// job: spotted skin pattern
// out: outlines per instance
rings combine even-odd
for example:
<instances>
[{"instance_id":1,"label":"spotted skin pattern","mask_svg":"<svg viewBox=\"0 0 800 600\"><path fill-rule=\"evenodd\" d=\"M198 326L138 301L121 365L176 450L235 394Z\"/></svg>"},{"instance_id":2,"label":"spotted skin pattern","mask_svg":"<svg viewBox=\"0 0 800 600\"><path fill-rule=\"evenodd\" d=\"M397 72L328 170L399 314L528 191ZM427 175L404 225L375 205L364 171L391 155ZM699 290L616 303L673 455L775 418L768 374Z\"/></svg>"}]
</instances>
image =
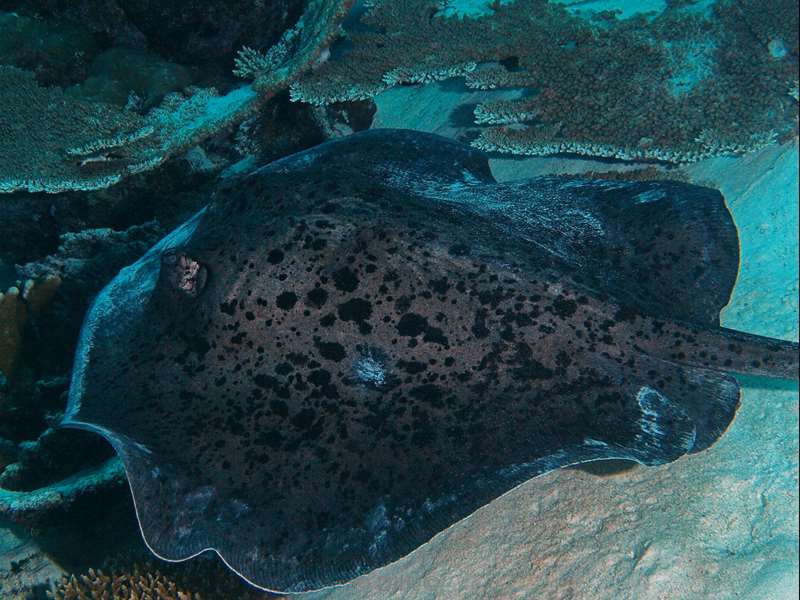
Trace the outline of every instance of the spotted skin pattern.
<instances>
[{"instance_id":1,"label":"spotted skin pattern","mask_svg":"<svg viewBox=\"0 0 800 600\"><path fill-rule=\"evenodd\" d=\"M178 561L212 547L240 574L265 590L302 591L341 583L405 555L443 529L527 479L561 466L606 458L626 458L652 466L710 446L733 420L740 390L728 370L797 377L796 345L718 329L718 314L731 292L739 260L735 228L717 192L680 184L612 184L545 179L510 188L493 183L484 157L453 142L410 132L370 132L290 158L219 187L192 233L171 249L156 249L140 272L156 272L138 303L94 307L96 326L87 325L86 364L74 381L66 425L94 429L110 439L124 460L145 539L157 555ZM686 224L665 222L682 211L692 217ZM119 299L133 283L122 282Z\"/></svg>"}]
</instances>

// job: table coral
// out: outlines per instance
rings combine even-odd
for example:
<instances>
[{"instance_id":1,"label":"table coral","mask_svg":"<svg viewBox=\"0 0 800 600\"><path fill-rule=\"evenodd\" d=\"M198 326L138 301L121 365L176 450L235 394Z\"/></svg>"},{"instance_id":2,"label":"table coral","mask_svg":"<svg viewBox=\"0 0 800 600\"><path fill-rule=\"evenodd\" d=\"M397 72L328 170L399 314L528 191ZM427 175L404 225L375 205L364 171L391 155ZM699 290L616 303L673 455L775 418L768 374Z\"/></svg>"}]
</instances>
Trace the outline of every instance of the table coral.
<instances>
[{"instance_id":1,"label":"table coral","mask_svg":"<svg viewBox=\"0 0 800 600\"><path fill-rule=\"evenodd\" d=\"M765 146L777 136L797 129L797 107L786 91L796 77L798 6L790 0L779 0L766 7L752 0L715 2L712 16L691 8L693 3L672 3L654 19L641 15L619 20L612 13L598 13L590 21L542 0L518 0L510 4L492 3L492 13L471 18L445 18L434 0L375 1L348 35L349 50L304 76L292 86L293 99L318 104L371 97L395 85L434 81L463 75L468 87L485 90L517 88L524 90L521 99L483 102L475 109L475 123L487 125L472 145L485 150L530 155L569 153L622 159L691 162L714 155L740 153Z\"/></svg>"},{"instance_id":2,"label":"table coral","mask_svg":"<svg viewBox=\"0 0 800 600\"><path fill-rule=\"evenodd\" d=\"M235 125L256 111L279 91L287 87L297 75L312 65L332 38L352 2L348 0L326 1L308 0L305 11L296 24L280 42L268 69L246 71L256 76L254 82L220 94L212 87L189 87L182 93L168 93L159 105L142 116L129 106L121 107L102 102L93 102L67 95L59 87L45 87L38 84L33 73L8 65L0 65L0 170L0 194L20 190L54 193L70 190L95 190L108 187L131 175L154 169L169 159L228 127Z\"/></svg>"}]
</instances>

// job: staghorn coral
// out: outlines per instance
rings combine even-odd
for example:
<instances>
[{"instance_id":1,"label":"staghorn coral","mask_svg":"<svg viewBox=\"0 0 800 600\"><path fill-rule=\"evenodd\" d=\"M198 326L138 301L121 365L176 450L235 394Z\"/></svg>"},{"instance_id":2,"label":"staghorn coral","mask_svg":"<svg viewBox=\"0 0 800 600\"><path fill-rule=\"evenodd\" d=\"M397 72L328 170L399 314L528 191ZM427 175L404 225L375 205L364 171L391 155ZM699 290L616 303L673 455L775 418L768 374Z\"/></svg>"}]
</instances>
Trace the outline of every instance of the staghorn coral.
<instances>
[{"instance_id":1,"label":"staghorn coral","mask_svg":"<svg viewBox=\"0 0 800 600\"><path fill-rule=\"evenodd\" d=\"M280 597L260 591L249 586L228 571L224 570L216 562L210 566L207 561L199 561L206 564L191 563L176 565L168 565L159 570L152 563L136 564L127 566L111 565L108 573L90 568L86 574L65 576L54 587L48 595L55 600L137 600L146 598L152 600L257 600L276 599Z\"/></svg>"},{"instance_id":2,"label":"staghorn coral","mask_svg":"<svg viewBox=\"0 0 800 600\"><path fill-rule=\"evenodd\" d=\"M137 571L130 574L117 574L107 575L100 570L89 569L88 573L78 577L72 576L63 578L56 590L50 597L56 600L82 600L86 599L107 600L117 599L122 600L148 598L155 600L200 600L203 596L179 588L175 581L156 571L154 573Z\"/></svg>"},{"instance_id":3,"label":"staghorn coral","mask_svg":"<svg viewBox=\"0 0 800 600\"><path fill-rule=\"evenodd\" d=\"M66 96L60 88L39 86L32 73L10 66L0 67L0 194L19 190L54 193L70 190L94 190L108 187L131 175L154 169L172 156L186 151L205 139L241 121L256 111L316 60L334 35L353 0L308 0L305 10L289 36L282 37L269 70L259 71L253 83L236 88L221 96L212 88L188 88L185 93L168 93L159 106L142 116L132 109Z\"/></svg>"},{"instance_id":4,"label":"staghorn coral","mask_svg":"<svg viewBox=\"0 0 800 600\"><path fill-rule=\"evenodd\" d=\"M797 107L786 94L787 84L796 77L798 6L792 0L779 0L766 6L753 0L715 2L712 16L696 9L693 2L673 3L652 19L641 15L622 20L603 12L589 20L573 15L562 7L540 0L517 0L511 3L492 2L485 13L472 18L446 18L439 2L432 0L372 1L356 27L352 27L342 56L302 76L291 88L292 99L317 104L371 97L393 86L463 76L468 88L487 91L488 99L475 108L475 123L484 126L472 144L484 150L527 155L570 153L621 159L690 162L714 155L746 152L766 145L777 137L797 130ZM491 89L521 88L520 99L492 101Z\"/></svg>"}]
</instances>

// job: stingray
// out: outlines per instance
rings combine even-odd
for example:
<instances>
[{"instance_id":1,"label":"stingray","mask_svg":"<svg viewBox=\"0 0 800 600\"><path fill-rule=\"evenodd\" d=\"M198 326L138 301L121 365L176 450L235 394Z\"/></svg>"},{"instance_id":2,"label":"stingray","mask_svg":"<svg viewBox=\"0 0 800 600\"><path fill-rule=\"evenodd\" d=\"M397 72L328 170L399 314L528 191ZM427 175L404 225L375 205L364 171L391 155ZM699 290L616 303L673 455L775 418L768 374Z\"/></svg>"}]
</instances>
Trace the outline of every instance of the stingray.
<instances>
[{"instance_id":1,"label":"stingray","mask_svg":"<svg viewBox=\"0 0 800 600\"><path fill-rule=\"evenodd\" d=\"M119 274L96 298L83 324L63 426L89 429L107 438L124 463L144 541L156 556L178 562L213 549L232 570L253 584L271 591L298 592L340 584L403 557L437 534L528 479L565 466L612 458L656 466L709 448L733 421L741 391L731 372L797 379L799 345L720 328L719 313L730 297L739 265L738 233L719 191L678 182L629 182L552 177L500 184L493 179L484 154L434 135L380 129L333 141L219 183L206 206Z\"/></svg>"}]
</instances>

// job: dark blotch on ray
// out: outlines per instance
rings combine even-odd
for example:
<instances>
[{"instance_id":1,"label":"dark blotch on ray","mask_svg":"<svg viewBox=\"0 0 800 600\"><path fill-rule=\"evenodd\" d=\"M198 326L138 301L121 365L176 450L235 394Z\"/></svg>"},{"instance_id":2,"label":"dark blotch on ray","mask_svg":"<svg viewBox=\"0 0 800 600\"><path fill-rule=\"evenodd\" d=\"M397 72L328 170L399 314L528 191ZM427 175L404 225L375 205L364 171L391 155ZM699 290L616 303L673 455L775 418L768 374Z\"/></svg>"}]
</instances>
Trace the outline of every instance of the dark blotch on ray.
<instances>
[{"instance_id":1,"label":"dark blotch on ray","mask_svg":"<svg viewBox=\"0 0 800 600\"><path fill-rule=\"evenodd\" d=\"M327 302L328 294L324 288L318 287L308 292L307 296L307 304L316 308L320 308Z\"/></svg>"},{"instance_id":2,"label":"dark blotch on ray","mask_svg":"<svg viewBox=\"0 0 800 600\"><path fill-rule=\"evenodd\" d=\"M428 368L426 363L421 362L417 361L406 361L402 360L397 363L397 367L409 374L413 375L424 372Z\"/></svg>"},{"instance_id":3,"label":"dark blotch on ray","mask_svg":"<svg viewBox=\"0 0 800 600\"><path fill-rule=\"evenodd\" d=\"M438 408L442 407L443 390L438 386L431 384L424 384L413 388L409 391L409 395L425 404Z\"/></svg>"},{"instance_id":4,"label":"dark blotch on ray","mask_svg":"<svg viewBox=\"0 0 800 600\"><path fill-rule=\"evenodd\" d=\"M275 399L270 402L270 408L273 413L282 418L288 417L288 407L287 403L281 400Z\"/></svg>"},{"instance_id":5,"label":"dark blotch on ray","mask_svg":"<svg viewBox=\"0 0 800 600\"><path fill-rule=\"evenodd\" d=\"M361 298L353 298L344 303L340 304L338 308L338 316L343 321L364 321L369 319L372 313L372 304L368 301Z\"/></svg>"},{"instance_id":6,"label":"dark blotch on ray","mask_svg":"<svg viewBox=\"0 0 800 600\"><path fill-rule=\"evenodd\" d=\"M414 337L420 335L428 330L429 325L426 318L416 313L407 313L403 315L398 323L397 328L398 333L403 336Z\"/></svg>"},{"instance_id":7,"label":"dark blotch on ray","mask_svg":"<svg viewBox=\"0 0 800 600\"><path fill-rule=\"evenodd\" d=\"M333 277L334 284L337 289L344 292L353 292L358 286L359 279L354 272L348 267L344 267L334 272Z\"/></svg>"},{"instance_id":8,"label":"dark blotch on ray","mask_svg":"<svg viewBox=\"0 0 800 600\"><path fill-rule=\"evenodd\" d=\"M328 342L320 341L318 338L313 341L315 346L323 358L336 362L341 361L346 355L345 348L337 342Z\"/></svg>"},{"instance_id":9,"label":"dark blotch on ray","mask_svg":"<svg viewBox=\"0 0 800 600\"><path fill-rule=\"evenodd\" d=\"M568 318L573 316L577 310L578 305L576 301L571 299L566 299L560 296L553 301L553 313L562 318Z\"/></svg>"},{"instance_id":10,"label":"dark blotch on ray","mask_svg":"<svg viewBox=\"0 0 800 600\"><path fill-rule=\"evenodd\" d=\"M223 302L219 304L220 311L228 315L234 315L236 311L236 299L227 302Z\"/></svg>"},{"instance_id":11,"label":"dark blotch on ray","mask_svg":"<svg viewBox=\"0 0 800 600\"><path fill-rule=\"evenodd\" d=\"M329 371L322 369L318 369L311 372L308 377L309 381L315 385L320 386L327 385L331 379L331 375Z\"/></svg>"},{"instance_id":12,"label":"dark blotch on ray","mask_svg":"<svg viewBox=\"0 0 800 600\"><path fill-rule=\"evenodd\" d=\"M284 292L277 296L276 301L276 306L281 309L285 311L291 310L297 302L297 295L293 292Z\"/></svg>"}]
</instances>

